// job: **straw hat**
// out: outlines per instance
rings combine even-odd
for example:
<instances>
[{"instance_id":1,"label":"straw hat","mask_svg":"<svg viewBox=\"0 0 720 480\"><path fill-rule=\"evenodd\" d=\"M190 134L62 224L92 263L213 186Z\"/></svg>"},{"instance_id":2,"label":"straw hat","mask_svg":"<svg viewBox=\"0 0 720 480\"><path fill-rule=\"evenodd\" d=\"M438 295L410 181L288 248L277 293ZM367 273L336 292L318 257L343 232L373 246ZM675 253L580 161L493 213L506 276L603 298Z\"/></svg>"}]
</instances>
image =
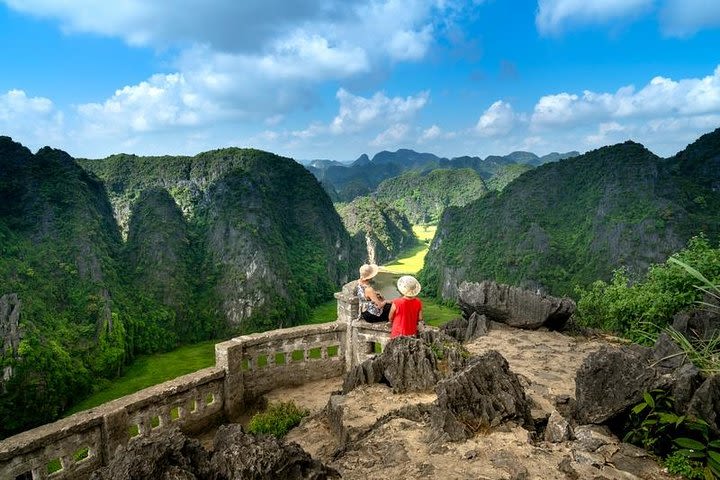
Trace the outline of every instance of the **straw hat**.
<instances>
[{"instance_id":1,"label":"straw hat","mask_svg":"<svg viewBox=\"0 0 720 480\"><path fill-rule=\"evenodd\" d=\"M367 280L372 278L376 276L380 268L375 264L363 264L359 269L360 276L360 280Z\"/></svg>"},{"instance_id":2,"label":"straw hat","mask_svg":"<svg viewBox=\"0 0 720 480\"><path fill-rule=\"evenodd\" d=\"M405 296L411 297L415 297L419 294L421 290L421 286L419 282L412 276L403 276L398 279L397 284L397 288L400 293Z\"/></svg>"}]
</instances>

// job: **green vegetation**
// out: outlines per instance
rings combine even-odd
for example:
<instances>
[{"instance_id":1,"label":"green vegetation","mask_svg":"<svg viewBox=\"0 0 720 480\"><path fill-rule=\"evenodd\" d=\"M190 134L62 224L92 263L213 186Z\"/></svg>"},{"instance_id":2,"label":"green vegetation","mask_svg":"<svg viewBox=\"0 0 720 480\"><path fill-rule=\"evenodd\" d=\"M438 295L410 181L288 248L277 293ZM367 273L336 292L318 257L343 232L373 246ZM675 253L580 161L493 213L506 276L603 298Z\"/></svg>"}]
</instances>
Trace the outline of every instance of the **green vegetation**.
<instances>
[{"instance_id":1,"label":"green vegetation","mask_svg":"<svg viewBox=\"0 0 720 480\"><path fill-rule=\"evenodd\" d=\"M142 389L215 365L215 341L206 341L193 345L180 347L170 352L140 356L124 371L123 375L111 381L100 382L95 388L95 393L74 406L65 413L66 416L136 392Z\"/></svg>"},{"instance_id":2,"label":"green vegetation","mask_svg":"<svg viewBox=\"0 0 720 480\"><path fill-rule=\"evenodd\" d=\"M702 137L684 151L669 159L660 159L641 145L631 142L602 148L580 156L540 166L519 176L500 192L493 192L463 207L448 207L438 227L438 233L421 274L421 281L433 295L442 295L442 285L468 280L475 281L486 279L522 286L541 286L553 295L574 295L576 285L586 288L598 279L609 281L614 270L626 266L625 276L633 282L652 264L664 261L695 235L703 232L712 242L720 238L720 191L713 187L720 179L720 170L715 159L720 147L720 129Z\"/></svg>"},{"instance_id":3,"label":"green vegetation","mask_svg":"<svg viewBox=\"0 0 720 480\"><path fill-rule=\"evenodd\" d=\"M508 164L510 165L505 165L499 168L487 183L488 189L493 190L502 191L505 187L518 177L527 171L532 170L532 166L525 164Z\"/></svg>"},{"instance_id":4,"label":"green vegetation","mask_svg":"<svg viewBox=\"0 0 720 480\"><path fill-rule=\"evenodd\" d=\"M673 315L702 299L703 291L696 288L697 278L687 271L678 261L690 265L697 265L708 282L720 282L720 245L713 248L705 236L691 238L686 248L682 250L665 263L651 266L644 279L631 284L625 270L616 270L610 282L596 281L587 289L578 289L579 299L576 317L581 324L588 326L616 332L626 336L637 342L646 343L653 342L658 333L670 323Z\"/></svg>"},{"instance_id":5,"label":"green vegetation","mask_svg":"<svg viewBox=\"0 0 720 480\"><path fill-rule=\"evenodd\" d=\"M368 197L358 197L348 204L336 204L335 206L346 228L357 244L359 249L367 249L369 258L375 258L375 263L381 263L395 256L403 249L415 244L415 238L412 231L412 227L407 218L395 208L390 207L387 203ZM371 253L366 237L374 244L374 251Z\"/></svg>"},{"instance_id":6,"label":"green vegetation","mask_svg":"<svg viewBox=\"0 0 720 480\"><path fill-rule=\"evenodd\" d=\"M383 266L385 270L392 273L407 274L415 274L421 270L431 241L435 234L436 226L422 225L414 225L412 230L419 242L414 246L400 253L398 257L393 261Z\"/></svg>"},{"instance_id":7,"label":"green vegetation","mask_svg":"<svg viewBox=\"0 0 720 480\"><path fill-rule=\"evenodd\" d=\"M293 428L298 425L302 419L309 414L309 410L298 407L293 401L270 404L264 412L254 415L251 419L248 425L248 432L255 434L269 434L281 439Z\"/></svg>"},{"instance_id":8,"label":"green vegetation","mask_svg":"<svg viewBox=\"0 0 720 480\"><path fill-rule=\"evenodd\" d=\"M334 208L312 175L292 160L250 149L222 149L190 157L139 157L119 154L104 160L76 161L65 153L45 147L35 154L6 137L0 137L0 280L0 302L11 303L17 294L19 315L18 332L0 352L0 368L13 370L10 380L0 380L0 438L54 420L93 391L123 373L136 357L171 350L178 346L241 332L257 331L303 323L309 319L310 308L331 299L339 280L356 268L349 259L358 258ZM148 384L166 379L160 374ZM140 388L134 385L118 395ZM128 234L124 244L121 233Z\"/></svg>"},{"instance_id":9,"label":"green vegetation","mask_svg":"<svg viewBox=\"0 0 720 480\"><path fill-rule=\"evenodd\" d=\"M437 169L422 173L415 171L408 172L396 177L383 181L378 187L375 194L378 199L385 201L407 216L410 221L415 224L437 223L441 217L445 208L449 206L463 206L483 196L488 190L483 180L477 172L469 168L461 169Z\"/></svg>"},{"instance_id":10,"label":"green vegetation","mask_svg":"<svg viewBox=\"0 0 720 480\"><path fill-rule=\"evenodd\" d=\"M673 398L662 389L644 393L644 399L633 408L625 428L626 433L623 440L640 446L663 458L669 473L682 475L689 479L707 479L720 478L720 438L713 435L707 423L700 419L676 414Z\"/></svg>"}]
</instances>

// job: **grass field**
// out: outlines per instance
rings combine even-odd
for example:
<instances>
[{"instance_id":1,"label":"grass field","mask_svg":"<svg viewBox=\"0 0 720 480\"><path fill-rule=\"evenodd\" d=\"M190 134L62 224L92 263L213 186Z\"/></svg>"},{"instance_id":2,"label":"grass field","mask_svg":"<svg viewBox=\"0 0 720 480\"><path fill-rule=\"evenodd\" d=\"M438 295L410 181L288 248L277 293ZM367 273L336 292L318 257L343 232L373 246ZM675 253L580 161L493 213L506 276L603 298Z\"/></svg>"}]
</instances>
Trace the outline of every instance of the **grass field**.
<instances>
[{"instance_id":1,"label":"grass field","mask_svg":"<svg viewBox=\"0 0 720 480\"><path fill-rule=\"evenodd\" d=\"M383 266L384 269L392 273L409 274L416 274L421 270L424 264L424 260L436 230L436 226L421 226L417 225L413 227L413 232L419 240L419 244L402 253L397 260Z\"/></svg>"},{"instance_id":2,"label":"grass field","mask_svg":"<svg viewBox=\"0 0 720 480\"><path fill-rule=\"evenodd\" d=\"M181 347L171 352L139 357L129 366L122 376L115 379L111 382L107 381L105 386L69 410L66 415L94 407L106 402L177 377L211 366L215 365L215 341L207 341L193 345Z\"/></svg>"}]
</instances>

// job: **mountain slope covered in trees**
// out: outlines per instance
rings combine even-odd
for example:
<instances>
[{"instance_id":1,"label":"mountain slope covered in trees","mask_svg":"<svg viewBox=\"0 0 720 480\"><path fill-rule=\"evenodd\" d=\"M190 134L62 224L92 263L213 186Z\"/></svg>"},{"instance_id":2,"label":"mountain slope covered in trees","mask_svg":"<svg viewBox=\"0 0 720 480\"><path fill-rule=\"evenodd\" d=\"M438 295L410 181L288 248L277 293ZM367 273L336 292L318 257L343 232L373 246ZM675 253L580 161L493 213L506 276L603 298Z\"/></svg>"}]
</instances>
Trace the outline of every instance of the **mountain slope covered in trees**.
<instances>
[{"instance_id":1,"label":"mountain slope covered in trees","mask_svg":"<svg viewBox=\"0 0 720 480\"><path fill-rule=\"evenodd\" d=\"M115 376L134 355L169 349L180 343L221 336L233 332L262 330L297 324L308 318L310 307L326 300L354 273L361 258L328 197L311 174L292 160L256 150L226 149L203 153L193 157L138 157L127 155L78 162L65 153L45 147L35 154L7 137L0 137L0 272L0 369L0 436L54 419L74 400L82 399L100 379Z\"/></svg>"},{"instance_id":2,"label":"mountain slope covered in trees","mask_svg":"<svg viewBox=\"0 0 720 480\"><path fill-rule=\"evenodd\" d=\"M720 129L703 137L672 158L659 158L637 143L630 142L602 148L577 157L540 166L520 176L501 192L490 194L466 206L446 210L427 258L422 275L427 291L453 297L455 286L462 280L494 279L503 282L547 290L555 294L572 294L575 285L585 286L598 279L608 279L615 268L626 267L631 275L643 273L650 264L664 261L668 255L682 248L691 236L703 233L715 240L720 233Z\"/></svg>"},{"instance_id":3,"label":"mountain slope covered in trees","mask_svg":"<svg viewBox=\"0 0 720 480\"><path fill-rule=\"evenodd\" d=\"M378 199L386 202L405 214L412 223L417 224L437 223L444 209L449 206L463 206L486 194L488 190L483 180L477 172L469 168L461 169L438 169L423 173L412 171L384 181L379 185L374 195Z\"/></svg>"}]
</instances>

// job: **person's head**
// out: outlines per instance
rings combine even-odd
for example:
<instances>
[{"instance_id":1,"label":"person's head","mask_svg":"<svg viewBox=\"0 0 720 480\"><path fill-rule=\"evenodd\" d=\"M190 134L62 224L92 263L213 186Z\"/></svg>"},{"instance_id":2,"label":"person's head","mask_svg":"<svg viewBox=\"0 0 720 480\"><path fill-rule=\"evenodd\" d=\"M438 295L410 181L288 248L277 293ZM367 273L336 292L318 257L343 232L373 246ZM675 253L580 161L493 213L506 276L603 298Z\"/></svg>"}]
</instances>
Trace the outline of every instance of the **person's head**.
<instances>
[{"instance_id":1,"label":"person's head","mask_svg":"<svg viewBox=\"0 0 720 480\"><path fill-rule=\"evenodd\" d=\"M376 276L380 268L375 264L363 264L359 269L360 277L358 278L362 281L368 281Z\"/></svg>"},{"instance_id":2,"label":"person's head","mask_svg":"<svg viewBox=\"0 0 720 480\"><path fill-rule=\"evenodd\" d=\"M406 275L399 278L397 282L397 288L400 293L404 296L409 297L414 297L418 295L421 290L421 286L419 282L412 276Z\"/></svg>"}]
</instances>

